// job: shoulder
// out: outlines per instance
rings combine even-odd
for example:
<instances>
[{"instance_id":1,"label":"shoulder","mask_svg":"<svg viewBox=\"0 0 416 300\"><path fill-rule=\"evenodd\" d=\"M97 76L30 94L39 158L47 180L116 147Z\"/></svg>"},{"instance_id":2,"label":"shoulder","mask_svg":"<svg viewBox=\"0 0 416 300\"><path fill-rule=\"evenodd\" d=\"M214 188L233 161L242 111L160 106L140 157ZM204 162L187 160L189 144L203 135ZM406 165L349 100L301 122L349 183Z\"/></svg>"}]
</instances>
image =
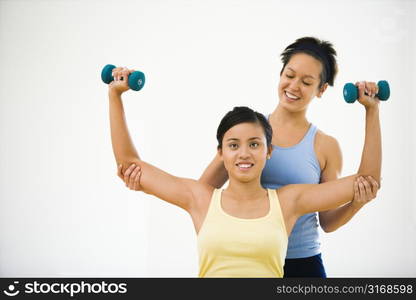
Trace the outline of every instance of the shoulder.
<instances>
[{"instance_id":1,"label":"shoulder","mask_svg":"<svg viewBox=\"0 0 416 300\"><path fill-rule=\"evenodd\" d=\"M322 169L322 180L320 181L325 181L330 178L334 179L335 174L340 174L342 167L342 153L340 145L337 139L332 136L327 134L320 130L318 130L316 136L316 150L324 162Z\"/></svg>"},{"instance_id":2,"label":"shoulder","mask_svg":"<svg viewBox=\"0 0 416 300\"><path fill-rule=\"evenodd\" d=\"M327 134L321 130L317 129L316 138L316 142L321 148L321 150L326 151L335 150L340 148L339 144L336 138L332 136Z\"/></svg>"},{"instance_id":3,"label":"shoulder","mask_svg":"<svg viewBox=\"0 0 416 300\"><path fill-rule=\"evenodd\" d=\"M334 137L325 133L321 130L317 130L315 143L316 145L317 153L321 153L327 160L329 156L330 157L337 156L341 156L341 149L338 140Z\"/></svg>"}]
</instances>

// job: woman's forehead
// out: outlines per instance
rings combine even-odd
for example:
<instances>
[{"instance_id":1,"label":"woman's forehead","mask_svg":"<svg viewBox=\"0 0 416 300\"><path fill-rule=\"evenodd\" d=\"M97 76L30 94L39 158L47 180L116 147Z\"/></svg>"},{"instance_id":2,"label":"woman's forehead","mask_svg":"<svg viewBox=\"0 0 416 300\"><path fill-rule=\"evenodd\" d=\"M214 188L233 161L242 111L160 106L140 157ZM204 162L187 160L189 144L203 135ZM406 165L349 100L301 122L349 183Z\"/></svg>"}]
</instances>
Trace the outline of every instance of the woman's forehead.
<instances>
[{"instance_id":1,"label":"woman's forehead","mask_svg":"<svg viewBox=\"0 0 416 300\"><path fill-rule=\"evenodd\" d=\"M290 69L295 72L303 73L307 74L308 73L313 73L318 74L322 71L322 66L321 62L312 56L308 54L304 53L297 53L292 56L289 61L285 68Z\"/></svg>"},{"instance_id":2,"label":"woman's forehead","mask_svg":"<svg viewBox=\"0 0 416 300\"><path fill-rule=\"evenodd\" d=\"M249 123L245 122L247 123L241 123L236 125L232 127L225 133L224 138L226 140L231 138L240 139L245 139L258 138L262 139L265 138L264 130L263 129L261 125L257 123Z\"/></svg>"}]
</instances>

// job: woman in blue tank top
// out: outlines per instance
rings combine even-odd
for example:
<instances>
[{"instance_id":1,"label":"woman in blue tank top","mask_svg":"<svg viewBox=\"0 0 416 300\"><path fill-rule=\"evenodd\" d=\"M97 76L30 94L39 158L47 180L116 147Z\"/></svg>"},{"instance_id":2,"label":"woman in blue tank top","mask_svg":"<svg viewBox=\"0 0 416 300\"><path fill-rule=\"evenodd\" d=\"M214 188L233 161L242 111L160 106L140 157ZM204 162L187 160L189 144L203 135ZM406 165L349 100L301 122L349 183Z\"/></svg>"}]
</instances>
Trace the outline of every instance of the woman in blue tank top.
<instances>
[{"instance_id":1,"label":"woman in blue tank top","mask_svg":"<svg viewBox=\"0 0 416 300\"><path fill-rule=\"evenodd\" d=\"M306 115L308 106L315 97L321 98L327 87L333 85L337 71L336 52L331 43L310 37L305 37L297 40L286 48L281 55L283 64L278 87L279 102L276 108L268 117L274 133L272 141L274 149L271 158L267 162L261 178L262 185L267 188L278 188L288 184L311 183L321 183L337 179L341 172L342 166L342 157L340 148L336 139L322 132L307 120ZM319 224L325 232L332 232L348 222L358 211L366 203L377 196L368 189L351 202L339 208L323 212L307 214L298 219L290 236L287 255L285 263L285 277L326 277L326 273L322 262L318 230ZM220 159L216 157L201 176L200 181L208 183L216 187L221 187L228 180L226 171Z\"/></svg>"}]
</instances>

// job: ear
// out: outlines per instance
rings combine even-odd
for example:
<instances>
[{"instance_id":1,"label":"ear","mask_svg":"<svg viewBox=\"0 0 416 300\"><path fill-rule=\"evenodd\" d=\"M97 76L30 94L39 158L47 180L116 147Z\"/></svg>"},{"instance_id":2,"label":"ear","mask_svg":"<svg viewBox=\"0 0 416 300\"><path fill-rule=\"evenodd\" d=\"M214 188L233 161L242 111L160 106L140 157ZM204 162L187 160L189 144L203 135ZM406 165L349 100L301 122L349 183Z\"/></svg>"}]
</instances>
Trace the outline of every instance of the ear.
<instances>
[{"instance_id":1,"label":"ear","mask_svg":"<svg viewBox=\"0 0 416 300\"><path fill-rule=\"evenodd\" d=\"M270 145L267 150L267 154L268 158L270 158L272 154L273 148L273 147L274 146Z\"/></svg>"},{"instance_id":2,"label":"ear","mask_svg":"<svg viewBox=\"0 0 416 300\"><path fill-rule=\"evenodd\" d=\"M222 160L223 159L222 154L223 156L222 149L223 148L217 148L217 152L220 159Z\"/></svg>"},{"instance_id":3,"label":"ear","mask_svg":"<svg viewBox=\"0 0 416 300\"><path fill-rule=\"evenodd\" d=\"M321 98L323 94L327 88L328 87L328 83L325 83L320 89L317 95L318 98Z\"/></svg>"}]
</instances>

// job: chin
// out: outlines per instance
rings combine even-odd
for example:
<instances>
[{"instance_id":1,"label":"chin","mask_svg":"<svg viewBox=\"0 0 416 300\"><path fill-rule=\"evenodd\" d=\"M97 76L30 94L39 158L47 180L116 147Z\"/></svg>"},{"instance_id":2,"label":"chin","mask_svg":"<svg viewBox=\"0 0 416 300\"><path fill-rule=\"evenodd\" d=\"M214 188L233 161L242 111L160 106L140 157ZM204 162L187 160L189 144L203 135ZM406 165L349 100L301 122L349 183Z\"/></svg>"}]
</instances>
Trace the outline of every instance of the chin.
<instances>
[{"instance_id":1,"label":"chin","mask_svg":"<svg viewBox=\"0 0 416 300\"><path fill-rule=\"evenodd\" d=\"M247 183L251 182L256 179L255 176L247 174L247 175L238 174L238 175L235 176L235 177L238 181L243 183Z\"/></svg>"}]
</instances>

